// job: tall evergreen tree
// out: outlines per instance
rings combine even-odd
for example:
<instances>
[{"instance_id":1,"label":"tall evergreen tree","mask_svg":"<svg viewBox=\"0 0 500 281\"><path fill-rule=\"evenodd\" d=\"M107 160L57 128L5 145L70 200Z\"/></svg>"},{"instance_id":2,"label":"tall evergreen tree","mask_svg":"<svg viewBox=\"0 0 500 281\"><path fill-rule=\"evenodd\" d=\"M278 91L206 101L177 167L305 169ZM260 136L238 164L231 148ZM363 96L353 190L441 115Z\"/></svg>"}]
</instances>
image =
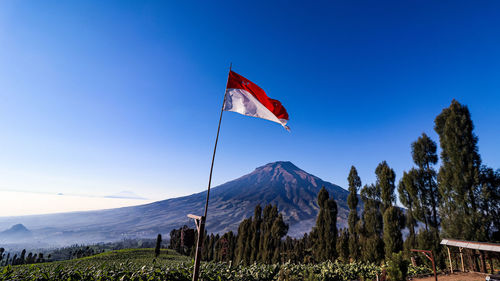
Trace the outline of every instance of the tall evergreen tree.
<instances>
[{"instance_id":1,"label":"tall evergreen tree","mask_svg":"<svg viewBox=\"0 0 500 281\"><path fill-rule=\"evenodd\" d=\"M337 229L336 225L337 215L337 205L334 199L329 197L328 191L323 186L318 194L318 202L319 210L315 226L313 230L314 234L314 247L313 251L316 261L334 260L337 256L336 249Z\"/></svg>"},{"instance_id":2,"label":"tall evergreen tree","mask_svg":"<svg viewBox=\"0 0 500 281\"><path fill-rule=\"evenodd\" d=\"M419 191L422 210L423 220L426 224L426 229L431 228L433 232L437 232L439 226L438 207L440 198L436 180L436 172L433 167L437 162L439 160L436 152L437 148L437 144L424 133L416 141L412 143L412 157L414 162L417 166L420 185L420 190Z\"/></svg>"},{"instance_id":3,"label":"tall evergreen tree","mask_svg":"<svg viewBox=\"0 0 500 281\"><path fill-rule=\"evenodd\" d=\"M257 261L259 250L260 238L261 234L262 214L262 209L259 203L255 208L254 213L252 225L252 235L251 248L252 252L251 253L251 257L250 261L251 263Z\"/></svg>"},{"instance_id":4,"label":"tall evergreen tree","mask_svg":"<svg viewBox=\"0 0 500 281\"><path fill-rule=\"evenodd\" d=\"M252 222L251 218L243 220L240 224L238 228L237 241L236 247L235 262L237 264L241 264L248 265L249 261L248 257L250 256L248 253L249 248L248 245L251 240L251 228Z\"/></svg>"},{"instance_id":5,"label":"tall evergreen tree","mask_svg":"<svg viewBox=\"0 0 500 281\"><path fill-rule=\"evenodd\" d=\"M271 228L271 237L270 235L271 240L270 243L271 249L267 249L270 254L272 251L272 256L271 263L276 263L281 262L281 239L287 234L288 230L288 224L285 223L283 219L281 212L274 220L273 224Z\"/></svg>"},{"instance_id":6,"label":"tall evergreen tree","mask_svg":"<svg viewBox=\"0 0 500 281\"><path fill-rule=\"evenodd\" d=\"M399 197L400 201L407 209L405 222L408 229L409 233L404 243L404 248L409 254L409 250L417 248L416 231L417 226L418 198L418 188L416 182L416 171L417 170L413 169L408 172L404 172L403 176L399 183L398 188Z\"/></svg>"},{"instance_id":7,"label":"tall evergreen tree","mask_svg":"<svg viewBox=\"0 0 500 281\"><path fill-rule=\"evenodd\" d=\"M484 241L486 237L482 227L483 217L480 211L480 198L479 185L481 161L477 145L478 138L473 131L474 127L468 108L454 99L450 106L444 109L435 119L435 130L439 136L440 140L442 165L438 174L439 191L442 199L440 203L441 225L445 237L468 240Z\"/></svg>"},{"instance_id":8,"label":"tall evergreen tree","mask_svg":"<svg viewBox=\"0 0 500 281\"><path fill-rule=\"evenodd\" d=\"M484 221L484 231L487 235L489 241L500 241L500 169L494 170L490 168L483 166L480 173L481 193L481 202L480 206L481 212L485 216Z\"/></svg>"},{"instance_id":9,"label":"tall evergreen tree","mask_svg":"<svg viewBox=\"0 0 500 281\"><path fill-rule=\"evenodd\" d=\"M349 263L349 235L350 235L348 229L341 229L339 233L339 236L337 240L337 245L336 245L338 256L341 261L345 263Z\"/></svg>"},{"instance_id":10,"label":"tall evergreen tree","mask_svg":"<svg viewBox=\"0 0 500 281\"><path fill-rule=\"evenodd\" d=\"M381 204L382 202L381 208L383 214L387 208L393 205L395 201L395 196L394 192L395 188L395 173L388 165L386 161L382 161L376 168L375 172L377 179L377 185L381 195Z\"/></svg>"},{"instance_id":11,"label":"tall evergreen tree","mask_svg":"<svg viewBox=\"0 0 500 281\"><path fill-rule=\"evenodd\" d=\"M404 217L401 211L398 207L394 206L389 206L384 213L383 219L384 223L383 228L383 236L385 255L386 259L390 258L393 255L391 254L400 252L403 248L403 239L401 231L404 227Z\"/></svg>"},{"instance_id":12,"label":"tall evergreen tree","mask_svg":"<svg viewBox=\"0 0 500 281\"><path fill-rule=\"evenodd\" d=\"M362 248L361 255L362 260L366 262L375 262L377 263L383 260L384 254L384 247L382 238L383 220L380 208L381 202L381 193L379 188L375 185L371 184L372 185L365 185L361 190L361 198L363 202L364 208L362 219L359 229L360 244Z\"/></svg>"},{"instance_id":13,"label":"tall evergreen tree","mask_svg":"<svg viewBox=\"0 0 500 281\"><path fill-rule=\"evenodd\" d=\"M349 194L347 199L349 208L348 223L348 228L349 236L348 246L349 256L354 260L359 260L360 256L359 239L357 231L357 226L359 219L357 211L358 201L358 196L357 194L362 185L360 177L358 175L356 168L352 166L348 177L349 187Z\"/></svg>"},{"instance_id":14,"label":"tall evergreen tree","mask_svg":"<svg viewBox=\"0 0 500 281\"><path fill-rule=\"evenodd\" d=\"M274 250L272 245L271 236L271 229L273 225L274 221L278 214L277 206L273 206L271 204L264 206L263 214L263 218L261 232L261 236L259 244L259 261L266 263L271 263L272 258L274 254Z\"/></svg>"},{"instance_id":15,"label":"tall evergreen tree","mask_svg":"<svg viewBox=\"0 0 500 281\"><path fill-rule=\"evenodd\" d=\"M375 172L377 177L377 186L380 187L382 203L383 223L383 237L385 253L385 258L390 258L393 253L397 253L403 249L403 242L401 230L404 226L404 218L402 212L397 208L393 207L395 200L395 173L393 169L389 167L386 161L382 161L377 167Z\"/></svg>"},{"instance_id":16,"label":"tall evergreen tree","mask_svg":"<svg viewBox=\"0 0 500 281\"><path fill-rule=\"evenodd\" d=\"M155 257L158 257L160 253L162 238L161 234L158 234L156 242L155 251Z\"/></svg>"}]
</instances>

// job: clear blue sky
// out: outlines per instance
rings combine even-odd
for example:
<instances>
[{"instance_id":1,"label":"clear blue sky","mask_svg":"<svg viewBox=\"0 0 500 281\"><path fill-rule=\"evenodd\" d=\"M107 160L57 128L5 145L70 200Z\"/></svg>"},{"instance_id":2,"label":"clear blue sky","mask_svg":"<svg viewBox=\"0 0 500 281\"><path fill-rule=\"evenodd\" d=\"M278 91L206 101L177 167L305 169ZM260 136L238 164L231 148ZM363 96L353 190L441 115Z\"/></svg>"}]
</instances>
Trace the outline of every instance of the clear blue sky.
<instances>
[{"instance_id":1,"label":"clear blue sky","mask_svg":"<svg viewBox=\"0 0 500 281\"><path fill-rule=\"evenodd\" d=\"M25 1L5 0L0 2L0 154L0 190L14 190L106 195L125 190L156 200L203 191L206 187L218 119L230 61L234 70L261 86L270 96L283 102L290 115L291 134L277 124L228 112L224 114L214 173L214 185L236 178L267 162L289 160L310 173L345 187L350 166L356 165L364 184L373 182L375 166L384 159L396 170L398 182L403 172L412 166L410 145L423 131L438 141L433 128L434 117L454 99L469 106L479 139L479 149L484 163L495 168L500 168L500 22L498 1L329 1L312 3L301 1L118 1Z\"/></svg>"}]
</instances>

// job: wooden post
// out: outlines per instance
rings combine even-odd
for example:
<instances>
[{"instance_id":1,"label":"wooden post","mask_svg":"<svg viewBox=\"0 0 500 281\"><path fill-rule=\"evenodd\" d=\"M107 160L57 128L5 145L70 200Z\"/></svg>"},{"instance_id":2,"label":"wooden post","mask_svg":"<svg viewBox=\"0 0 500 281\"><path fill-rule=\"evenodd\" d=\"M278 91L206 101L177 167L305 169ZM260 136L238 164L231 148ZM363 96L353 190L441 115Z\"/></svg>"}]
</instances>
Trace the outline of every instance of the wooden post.
<instances>
[{"instance_id":1,"label":"wooden post","mask_svg":"<svg viewBox=\"0 0 500 281\"><path fill-rule=\"evenodd\" d=\"M431 250L423 250L411 249L410 251L416 252L420 252L424 254L432 263L435 280L436 281L438 281L436 267L435 268L435 263L433 254Z\"/></svg>"},{"instance_id":2,"label":"wooden post","mask_svg":"<svg viewBox=\"0 0 500 281\"><path fill-rule=\"evenodd\" d=\"M461 262L461 266L462 272L465 272L464 264L462 247L459 247Z\"/></svg>"},{"instance_id":3,"label":"wooden post","mask_svg":"<svg viewBox=\"0 0 500 281\"><path fill-rule=\"evenodd\" d=\"M454 273L453 269L453 265L450 251L449 247L447 245L448 257L449 257L450 269L452 274Z\"/></svg>"}]
</instances>

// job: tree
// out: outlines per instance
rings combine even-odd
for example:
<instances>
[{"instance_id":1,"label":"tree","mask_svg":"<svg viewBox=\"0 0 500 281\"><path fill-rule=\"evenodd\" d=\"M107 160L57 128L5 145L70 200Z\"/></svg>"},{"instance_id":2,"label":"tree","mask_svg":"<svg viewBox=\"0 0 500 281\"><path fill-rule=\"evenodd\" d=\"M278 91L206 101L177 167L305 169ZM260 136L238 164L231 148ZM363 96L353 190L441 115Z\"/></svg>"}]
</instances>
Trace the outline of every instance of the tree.
<instances>
[{"instance_id":1,"label":"tree","mask_svg":"<svg viewBox=\"0 0 500 281\"><path fill-rule=\"evenodd\" d=\"M275 218L273 224L271 228L271 233L270 237L271 241L270 240L271 249L267 249L270 254L272 251L272 258L271 263L277 263L281 261L280 257L281 249L281 239L287 234L288 230L288 224L285 223L283 219L282 214L278 214L277 218Z\"/></svg>"},{"instance_id":2,"label":"tree","mask_svg":"<svg viewBox=\"0 0 500 281\"><path fill-rule=\"evenodd\" d=\"M340 229L340 234L337 240L337 244L336 246L339 259L345 263L349 263L349 241L350 235L348 230L346 229L342 229L341 231Z\"/></svg>"},{"instance_id":3,"label":"tree","mask_svg":"<svg viewBox=\"0 0 500 281\"><path fill-rule=\"evenodd\" d=\"M337 256L336 249L337 229L336 225L337 215L337 205L334 199L329 197L328 191L323 186L318 194L318 202L319 210L315 226L313 230L314 234L314 247L313 251L316 261L334 260Z\"/></svg>"},{"instance_id":4,"label":"tree","mask_svg":"<svg viewBox=\"0 0 500 281\"><path fill-rule=\"evenodd\" d=\"M468 108L454 99L450 106L444 109L435 119L435 130L439 136L440 141L442 165L437 176L440 194L442 199L439 206L439 211L441 215L441 226L445 237L467 240L483 241L487 238L482 225L484 218L480 212L480 171L481 161L477 145L478 137L473 133L474 126Z\"/></svg>"},{"instance_id":5,"label":"tree","mask_svg":"<svg viewBox=\"0 0 500 281\"><path fill-rule=\"evenodd\" d=\"M480 172L481 201L480 206L481 212L484 216L483 232L487 234L489 241L500 241L500 169L494 170L485 166L482 166Z\"/></svg>"},{"instance_id":6,"label":"tree","mask_svg":"<svg viewBox=\"0 0 500 281\"><path fill-rule=\"evenodd\" d=\"M403 248L403 239L401 231L404 226L404 217L401 211L398 207L394 206L390 206L385 210L383 218L384 223L383 226L383 236L385 255L386 259L391 257L393 253L400 252Z\"/></svg>"},{"instance_id":7,"label":"tree","mask_svg":"<svg viewBox=\"0 0 500 281\"><path fill-rule=\"evenodd\" d=\"M252 230L251 251L251 255L250 262L252 262L256 261L258 257L260 240L261 235L262 213L262 209L259 203L254 209L254 213L252 225Z\"/></svg>"},{"instance_id":8,"label":"tree","mask_svg":"<svg viewBox=\"0 0 500 281\"><path fill-rule=\"evenodd\" d=\"M161 234L158 234L156 242L155 251L155 257L158 257L160 253L162 238Z\"/></svg>"},{"instance_id":9,"label":"tree","mask_svg":"<svg viewBox=\"0 0 500 281\"><path fill-rule=\"evenodd\" d=\"M250 248L249 244L251 240L251 228L252 222L251 218L243 220L240 224L238 228L237 241L236 249L235 264L242 264L246 265L249 264L249 258L250 254L248 254Z\"/></svg>"},{"instance_id":10,"label":"tree","mask_svg":"<svg viewBox=\"0 0 500 281\"><path fill-rule=\"evenodd\" d=\"M383 260L384 247L382 238L383 222L380 207L380 190L376 185L370 184L372 185L365 185L361 190L361 196L364 206L362 220L359 225L359 230L360 244L362 248L361 255L362 260L366 262L379 262Z\"/></svg>"},{"instance_id":11,"label":"tree","mask_svg":"<svg viewBox=\"0 0 500 281\"><path fill-rule=\"evenodd\" d=\"M404 243L404 248L408 254L409 250L417 247L416 233L415 230L417 226L417 215L418 209L417 205L419 200L417 195L418 191L415 173L417 172L414 168L408 172L404 172L403 176L399 183L398 188L399 197L400 201L407 209L405 222L408 229L409 233Z\"/></svg>"},{"instance_id":12,"label":"tree","mask_svg":"<svg viewBox=\"0 0 500 281\"><path fill-rule=\"evenodd\" d=\"M385 257L388 258L392 256L392 253L401 251L403 247L403 242L401 230L404 228L404 218L402 212L397 208L393 206L395 199L395 173L393 169L389 167L386 161L382 161L377 167L375 171L377 179L377 186L379 186L381 193L383 220L383 238L385 253Z\"/></svg>"},{"instance_id":13,"label":"tree","mask_svg":"<svg viewBox=\"0 0 500 281\"><path fill-rule=\"evenodd\" d=\"M395 201L395 197L394 193L395 187L395 173L388 165L386 161L382 161L376 168L375 173L377 178L377 182L376 184L381 193L381 203L382 201L381 210L383 214L387 208L393 205Z\"/></svg>"},{"instance_id":14,"label":"tree","mask_svg":"<svg viewBox=\"0 0 500 281\"><path fill-rule=\"evenodd\" d=\"M433 232L438 233L439 222L438 209L440 199L436 179L436 172L433 167L437 162L439 160L436 152L437 148L437 144L424 133L416 141L412 143L412 157L414 162L418 168L418 181L420 182L419 191L423 220L426 225L426 230L430 227L434 229ZM439 240L439 236L435 237Z\"/></svg>"},{"instance_id":15,"label":"tree","mask_svg":"<svg viewBox=\"0 0 500 281\"><path fill-rule=\"evenodd\" d=\"M357 231L357 226L359 219L357 211L358 199L358 191L361 187L362 183L360 178L355 167L351 165L351 169L348 177L349 187L349 194L347 199L349 208L348 223L349 240L348 243L349 256L354 260L359 260L360 256L359 239Z\"/></svg>"}]
</instances>

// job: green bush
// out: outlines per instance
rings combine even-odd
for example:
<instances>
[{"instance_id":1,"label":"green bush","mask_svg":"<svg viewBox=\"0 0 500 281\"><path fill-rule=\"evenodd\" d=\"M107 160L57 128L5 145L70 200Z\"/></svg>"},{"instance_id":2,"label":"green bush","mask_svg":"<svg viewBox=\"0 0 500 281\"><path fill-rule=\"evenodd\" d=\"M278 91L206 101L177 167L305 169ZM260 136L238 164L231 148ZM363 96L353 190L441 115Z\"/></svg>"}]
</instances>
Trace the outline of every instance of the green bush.
<instances>
[{"instance_id":1,"label":"green bush","mask_svg":"<svg viewBox=\"0 0 500 281\"><path fill-rule=\"evenodd\" d=\"M408 269L409 263L408 261L404 259L402 251L398 253L393 253L390 259L387 264L387 270L386 268L388 280L393 281L405 281L408 273Z\"/></svg>"}]
</instances>

